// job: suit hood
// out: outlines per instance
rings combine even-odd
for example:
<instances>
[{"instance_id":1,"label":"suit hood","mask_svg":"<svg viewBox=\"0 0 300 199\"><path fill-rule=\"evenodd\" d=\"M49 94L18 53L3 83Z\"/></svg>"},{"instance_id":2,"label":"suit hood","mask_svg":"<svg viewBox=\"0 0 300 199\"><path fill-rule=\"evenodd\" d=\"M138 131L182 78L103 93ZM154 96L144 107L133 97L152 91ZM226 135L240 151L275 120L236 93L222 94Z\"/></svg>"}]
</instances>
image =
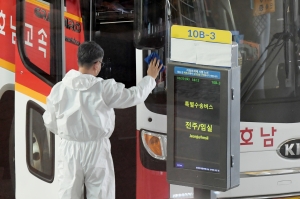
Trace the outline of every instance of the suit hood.
<instances>
[{"instance_id":1,"label":"suit hood","mask_svg":"<svg viewBox=\"0 0 300 199\"><path fill-rule=\"evenodd\" d=\"M102 78L96 78L95 76L88 74L82 74L81 72L74 70L70 70L65 76L62 81L64 85L74 90L87 90L90 88L100 80Z\"/></svg>"}]
</instances>

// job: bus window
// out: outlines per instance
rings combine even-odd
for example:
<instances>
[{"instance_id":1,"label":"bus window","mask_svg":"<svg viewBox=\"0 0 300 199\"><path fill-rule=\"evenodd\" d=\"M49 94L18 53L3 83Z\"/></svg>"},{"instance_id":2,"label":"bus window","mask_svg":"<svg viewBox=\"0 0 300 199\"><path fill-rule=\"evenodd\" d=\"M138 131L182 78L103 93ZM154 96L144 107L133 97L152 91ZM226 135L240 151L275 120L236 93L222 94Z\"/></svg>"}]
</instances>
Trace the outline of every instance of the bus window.
<instances>
[{"instance_id":1,"label":"bus window","mask_svg":"<svg viewBox=\"0 0 300 199\"><path fill-rule=\"evenodd\" d=\"M206 1L200 0L197 1L191 0L180 1L176 0L170 0L172 13L172 24L178 24L187 26L202 27L206 28L208 25L209 19L208 21L206 13L205 11Z\"/></svg>"},{"instance_id":2,"label":"bus window","mask_svg":"<svg viewBox=\"0 0 300 199\"><path fill-rule=\"evenodd\" d=\"M207 27L208 25L207 19L205 11L205 5L203 0L199 1L186 0L182 1L174 0L170 0L171 20L171 24L177 24L181 25L190 26ZM156 78L157 85L145 102L145 106L151 111L160 114L166 115L166 94L167 90L166 85L167 87L166 78L166 71L160 73L157 79ZM169 56L169 52L166 46L165 47L157 50L143 50L143 57L147 57L151 52L155 52L159 54L159 56L163 61L166 65L166 61ZM143 75L147 74L148 65L143 61Z\"/></svg>"},{"instance_id":3,"label":"bus window","mask_svg":"<svg viewBox=\"0 0 300 199\"><path fill-rule=\"evenodd\" d=\"M61 1L56 0L51 3L42 0L38 1L39 0L22 1L20 0L19 8L17 14L17 29L18 47L24 66L35 75L51 86L62 79L62 57L63 53L62 38L62 21L60 20L61 16L61 11L59 10Z\"/></svg>"},{"instance_id":4,"label":"bus window","mask_svg":"<svg viewBox=\"0 0 300 199\"><path fill-rule=\"evenodd\" d=\"M170 0L171 16L171 25L174 24L207 28L232 31L233 39L239 46L239 63L241 67L241 120L252 122L258 121L263 122L300 122L300 116L299 111L295 111L293 107L298 107L300 93L297 61L298 57L296 46L298 45L298 36L299 23L293 23L290 21L299 21L298 6L294 5L294 2L284 3L277 0L272 0L267 2L232 0L200 0L196 1L182 0ZM165 104L164 96L158 86L147 99L146 105L150 111L164 114ZM275 112L272 114L269 113L276 110L280 110L281 114L279 115ZM170 53L166 50L165 54ZM146 65L143 70L146 71ZM162 57L166 55L159 55Z\"/></svg>"},{"instance_id":5,"label":"bus window","mask_svg":"<svg viewBox=\"0 0 300 199\"><path fill-rule=\"evenodd\" d=\"M26 111L26 154L27 166L30 172L34 175L40 179L49 183L53 182L54 176L54 134L49 131L45 128L44 123L42 116L44 112L43 108L39 106L39 105L32 101L28 101Z\"/></svg>"},{"instance_id":6,"label":"bus window","mask_svg":"<svg viewBox=\"0 0 300 199\"><path fill-rule=\"evenodd\" d=\"M157 49L162 48L165 44L165 1L159 0L140 0L135 2L135 19L134 24L135 28L134 37L135 43L135 47L139 49Z\"/></svg>"},{"instance_id":7,"label":"bus window","mask_svg":"<svg viewBox=\"0 0 300 199\"><path fill-rule=\"evenodd\" d=\"M156 86L152 92L145 101L145 106L151 111L155 113L162 114L166 115L166 102L167 98L166 91L166 70L163 70L165 71L159 73L158 77L156 79ZM143 57L147 57L151 52L155 52L160 55L159 56L161 60L165 60L165 56L162 49L158 50L151 51L145 50L143 52ZM148 64L144 61L143 64L143 76L147 75Z\"/></svg>"}]
</instances>

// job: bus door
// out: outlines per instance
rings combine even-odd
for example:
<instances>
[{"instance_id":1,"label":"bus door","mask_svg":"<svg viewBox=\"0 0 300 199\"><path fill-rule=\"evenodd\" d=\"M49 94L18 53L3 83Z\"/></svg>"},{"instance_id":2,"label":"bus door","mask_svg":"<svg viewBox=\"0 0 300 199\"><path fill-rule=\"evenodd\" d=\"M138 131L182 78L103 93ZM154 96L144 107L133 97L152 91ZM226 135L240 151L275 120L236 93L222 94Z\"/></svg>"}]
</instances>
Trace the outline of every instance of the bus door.
<instances>
[{"instance_id":1,"label":"bus door","mask_svg":"<svg viewBox=\"0 0 300 199\"><path fill-rule=\"evenodd\" d=\"M112 1L110 0L95 0L93 5L91 20L92 27L88 28L88 23L85 28L86 34L91 35L91 39L98 43L104 49L104 57L103 61L105 65L98 76L104 79L114 78L116 82L120 82L124 84L126 88L136 85L136 60L135 49L133 43L133 32L134 0L128 0ZM116 186L116 198L135 198L136 174L136 167L135 163L136 151L135 139L136 113L136 107L132 107L125 109L115 109L116 118L115 129L110 139L111 143L111 151L114 163Z\"/></svg>"},{"instance_id":2,"label":"bus door","mask_svg":"<svg viewBox=\"0 0 300 199\"><path fill-rule=\"evenodd\" d=\"M83 39L81 32L81 20L79 7L77 1L59 0L50 1L38 0L17 0L17 17L16 24L17 44L15 50L16 73L15 94L15 124L14 128L15 138L15 172L16 198L57 198L57 180L55 177L55 169L57 166L55 147L59 144L59 139L45 128L42 116L45 110L46 98L54 84L61 80L66 70L65 64L75 68L77 60L73 58L79 44ZM68 60L65 62L65 53Z\"/></svg>"},{"instance_id":3,"label":"bus door","mask_svg":"<svg viewBox=\"0 0 300 199\"><path fill-rule=\"evenodd\" d=\"M167 156L166 151L166 135L167 131L166 102L166 71L161 71L156 81L156 86L145 101L145 102L137 106L137 117L136 134L137 152L136 159L137 175L136 198L139 199L166 198L170 198L169 193L170 188L167 182L166 169L166 160ZM135 1L135 17L134 36L136 51L136 68L137 82L141 80L147 74L148 64L144 59L153 53L157 54L165 67L170 56L169 49L170 46L168 42L169 38L168 23L169 16L165 16L170 12L168 1L158 0L160 1L152 1L142 0L140 1Z\"/></svg>"},{"instance_id":4,"label":"bus door","mask_svg":"<svg viewBox=\"0 0 300 199\"><path fill-rule=\"evenodd\" d=\"M80 4L81 28L82 41L88 41L92 40L98 43L104 49L104 56L103 61L105 64L98 76L104 79L114 78L116 82L120 82L124 84L126 88L136 85L135 64L135 50L133 44L133 16L134 12L133 8L134 0L120 0L117 2L109 0L92 0L88 1L84 0L73 1L69 1ZM111 143L111 151L114 163L116 186L116 198L135 198L136 173L135 160L135 138L136 112L135 107L124 109L115 109L116 118L115 129L110 139ZM69 59L67 54L70 52L67 45L72 45L67 42L69 39L67 33L68 29L66 26L66 62L68 63ZM66 71L72 68L77 67L77 63L71 66L67 64ZM74 59L76 52L70 54L70 59ZM77 42L71 37L73 43ZM67 10L68 8L68 2L67 0Z\"/></svg>"}]
</instances>

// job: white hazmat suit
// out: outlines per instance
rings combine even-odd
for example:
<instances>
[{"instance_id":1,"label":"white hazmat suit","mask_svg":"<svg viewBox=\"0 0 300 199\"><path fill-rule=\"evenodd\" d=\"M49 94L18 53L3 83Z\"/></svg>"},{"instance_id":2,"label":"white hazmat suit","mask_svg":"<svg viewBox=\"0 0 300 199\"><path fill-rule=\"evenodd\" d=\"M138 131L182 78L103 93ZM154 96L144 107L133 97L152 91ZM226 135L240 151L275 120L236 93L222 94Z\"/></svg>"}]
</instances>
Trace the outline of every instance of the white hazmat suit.
<instances>
[{"instance_id":1,"label":"white hazmat suit","mask_svg":"<svg viewBox=\"0 0 300 199\"><path fill-rule=\"evenodd\" d=\"M115 199L115 180L113 164L110 148L110 143L109 138L114 130L115 122L115 116L113 108L125 108L133 106L143 102L154 88L156 84L154 78L150 76L145 76L137 86L126 89L123 84L115 82L113 79L105 80L93 76L88 74L83 74L75 70L70 70L65 76L62 81L56 84L52 89L50 94L47 98L47 108L43 116L45 125L49 130L62 138L59 147L58 173L59 191L59 198L64 199L80 199L82 195L82 187L84 182L86 186L88 199Z\"/></svg>"}]
</instances>

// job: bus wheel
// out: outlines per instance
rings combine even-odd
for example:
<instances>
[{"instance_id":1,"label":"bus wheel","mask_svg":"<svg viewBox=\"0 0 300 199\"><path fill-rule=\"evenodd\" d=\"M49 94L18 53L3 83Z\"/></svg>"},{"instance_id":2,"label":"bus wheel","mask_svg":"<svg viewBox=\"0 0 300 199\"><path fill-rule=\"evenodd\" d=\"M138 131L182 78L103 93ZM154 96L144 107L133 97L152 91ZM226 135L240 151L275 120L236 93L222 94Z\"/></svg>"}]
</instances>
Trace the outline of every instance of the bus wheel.
<instances>
[{"instance_id":1,"label":"bus wheel","mask_svg":"<svg viewBox=\"0 0 300 199\"><path fill-rule=\"evenodd\" d=\"M9 161L10 171L11 181L13 192L14 194L15 192L15 140L14 142L15 135L15 131L14 120L15 122L14 116L13 118L10 131L9 142Z\"/></svg>"}]
</instances>

